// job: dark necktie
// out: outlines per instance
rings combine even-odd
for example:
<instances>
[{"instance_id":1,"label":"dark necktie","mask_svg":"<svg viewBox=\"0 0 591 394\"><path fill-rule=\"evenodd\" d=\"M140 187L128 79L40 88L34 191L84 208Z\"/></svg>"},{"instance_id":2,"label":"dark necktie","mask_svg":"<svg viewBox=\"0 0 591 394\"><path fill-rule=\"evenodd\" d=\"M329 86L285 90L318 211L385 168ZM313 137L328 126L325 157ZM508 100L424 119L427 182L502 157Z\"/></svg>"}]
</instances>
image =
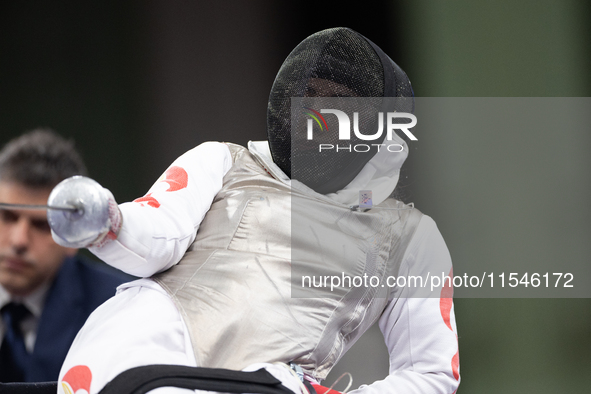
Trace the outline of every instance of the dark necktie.
<instances>
[{"instance_id":1,"label":"dark necktie","mask_svg":"<svg viewBox=\"0 0 591 394\"><path fill-rule=\"evenodd\" d=\"M11 302L3 307L0 312L5 329L5 334L0 347L0 382L24 382L24 372L29 359L29 355L26 349L24 341L24 337L20 327L23 320L31 314L29 310L24 305Z\"/></svg>"}]
</instances>

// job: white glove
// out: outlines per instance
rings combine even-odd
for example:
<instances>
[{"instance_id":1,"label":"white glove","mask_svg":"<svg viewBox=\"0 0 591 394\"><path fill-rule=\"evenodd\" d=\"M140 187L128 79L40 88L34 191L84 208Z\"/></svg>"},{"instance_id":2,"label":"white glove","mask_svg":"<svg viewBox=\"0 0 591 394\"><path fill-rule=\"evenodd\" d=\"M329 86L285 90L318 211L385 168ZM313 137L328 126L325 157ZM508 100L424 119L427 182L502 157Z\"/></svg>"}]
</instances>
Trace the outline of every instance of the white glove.
<instances>
[{"instance_id":1,"label":"white glove","mask_svg":"<svg viewBox=\"0 0 591 394\"><path fill-rule=\"evenodd\" d=\"M107 195L109 213L108 220L105 226L106 227L93 242L85 247L101 247L113 240L116 239L122 226L122 216L117 203L109 189L103 188L103 192Z\"/></svg>"}]
</instances>

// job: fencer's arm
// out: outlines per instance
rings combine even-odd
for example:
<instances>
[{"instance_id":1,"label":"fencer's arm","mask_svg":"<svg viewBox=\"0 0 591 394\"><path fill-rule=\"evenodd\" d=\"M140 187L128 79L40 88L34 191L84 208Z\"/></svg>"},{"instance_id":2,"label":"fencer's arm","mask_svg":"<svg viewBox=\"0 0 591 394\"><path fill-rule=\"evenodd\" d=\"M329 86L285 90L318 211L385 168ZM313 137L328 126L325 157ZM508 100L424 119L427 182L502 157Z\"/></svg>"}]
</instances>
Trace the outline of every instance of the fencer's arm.
<instances>
[{"instance_id":1,"label":"fencer's arm","mask_svg":"<svg viewBox=\"0 0 591 394\"><path fill-rule=\"evenodd\" d=\"M143 277L147 277L164 270L177 263L194 240L198 227L216 195L221 189L224 176L232 165L232 157L226 144L215 142L206 142L187 152L178 158L152 187L146 195L131 202L119 205L122 216L122 226L116 240L107 243L100 247L89 247L91 252L110 265L132 275Z\"/></svg>"},{"instance_id":2,"label":"fencer's arm","mask_svg":"<svg viewBox=\"0 0 591 394\"><path fill-rule=\"evenodd\" d=\"M390 371L387 377L368 386L362 386L349 394L423 394L427 393L448 394L455 393L459 384L459 360L457 334L452 299L444 297L422 298L408 297L409 292L391 300L378 322L388 348L390 361ZM428 271L432 274L444 272L446 276L451 270L451 259L444 241L433 220L427 216L423 216L415 234L406 252L399 275L426 275Z\"/></svg>"}]
</instances>

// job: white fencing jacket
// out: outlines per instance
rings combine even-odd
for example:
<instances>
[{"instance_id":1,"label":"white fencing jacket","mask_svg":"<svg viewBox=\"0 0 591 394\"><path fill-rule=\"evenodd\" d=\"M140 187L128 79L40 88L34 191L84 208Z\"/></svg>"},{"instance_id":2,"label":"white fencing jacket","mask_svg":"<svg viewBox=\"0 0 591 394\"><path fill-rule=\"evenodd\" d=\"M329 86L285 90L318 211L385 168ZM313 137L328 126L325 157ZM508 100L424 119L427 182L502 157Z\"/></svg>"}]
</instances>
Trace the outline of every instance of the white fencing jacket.
<instances>
[{"instance_id":1,"label":"white fencing jacket","mask_svg":"<svg viewBox=\"0 0 591 394\"><path fill-rule=\"evenodd\" d=\"M186 324L169 294L152 279L141 279L121 286L117 295L97 309L90 317L71 347L60 374L59 389L68 394L80 392L96 393L119 373L136 366L152 364L171 364L198 366L191 342L198 339L191 337ZM233 165L230 149L223 143L209 142L200 145L178 158L143 198L119 205L124 223L117 239L91 251L107 263L129 274L146 278L168 269L179 262L195 239L198 228L223 184L223 178ZM415 393L454 393L459 384L459 361L456 328L450 288L442 288L438 297L416 298L406 289L400 289L401 294L387 303L378 321L390 355L390 373L382 380L354 390L354 394ZM441 235L432 219L423 215L402 259L399 275L431 275L451 272L451 258ZM374 205L378 204L392 192L398 177L398 170L392 172L392 157L377 154L353 182L354 186L328 196L336 201L353 205L361 187L373 190ZM293 183L272 163L266 142L249 143L249 151L259 159L267 171L286 184ZM261 364L296 393L300 386L296 378L283 368L272 364ZM163 388L154 392L179 392L188 390ZM395 165L398 169L404 160L402 156ZM253 365L244 369L254 369L261 365Z\"/></svg>"}]
</instances>

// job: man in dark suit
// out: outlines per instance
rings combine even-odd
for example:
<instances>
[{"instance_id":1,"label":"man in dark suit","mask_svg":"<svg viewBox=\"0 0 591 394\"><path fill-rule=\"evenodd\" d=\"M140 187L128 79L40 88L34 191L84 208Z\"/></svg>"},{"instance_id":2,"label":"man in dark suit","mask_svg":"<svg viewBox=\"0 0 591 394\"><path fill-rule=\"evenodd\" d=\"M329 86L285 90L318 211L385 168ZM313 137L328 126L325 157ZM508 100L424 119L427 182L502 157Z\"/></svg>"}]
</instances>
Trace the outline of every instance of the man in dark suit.
<instances>
[{"instance_id":1,"label":"man in dark suit","mask_svg":"<svg viewBox=\"0 0 591 394\"><path fill-rule=\"evenodd\" d=\"M77 333L93 310L114 294L117 286L130 278L115 271L109 271L77 255L77 249L65 248L54 243L47 220L46 211L38 209L0 208L0 382L39 381L57 381L60 368L69 348ZM49 130L35 130L11 141L0 152L0 203L39 205L45 205L53 187L62 180L74 175L85 175L86 169L72 142L63 139Z\"/></svg>"}]
</instances>

